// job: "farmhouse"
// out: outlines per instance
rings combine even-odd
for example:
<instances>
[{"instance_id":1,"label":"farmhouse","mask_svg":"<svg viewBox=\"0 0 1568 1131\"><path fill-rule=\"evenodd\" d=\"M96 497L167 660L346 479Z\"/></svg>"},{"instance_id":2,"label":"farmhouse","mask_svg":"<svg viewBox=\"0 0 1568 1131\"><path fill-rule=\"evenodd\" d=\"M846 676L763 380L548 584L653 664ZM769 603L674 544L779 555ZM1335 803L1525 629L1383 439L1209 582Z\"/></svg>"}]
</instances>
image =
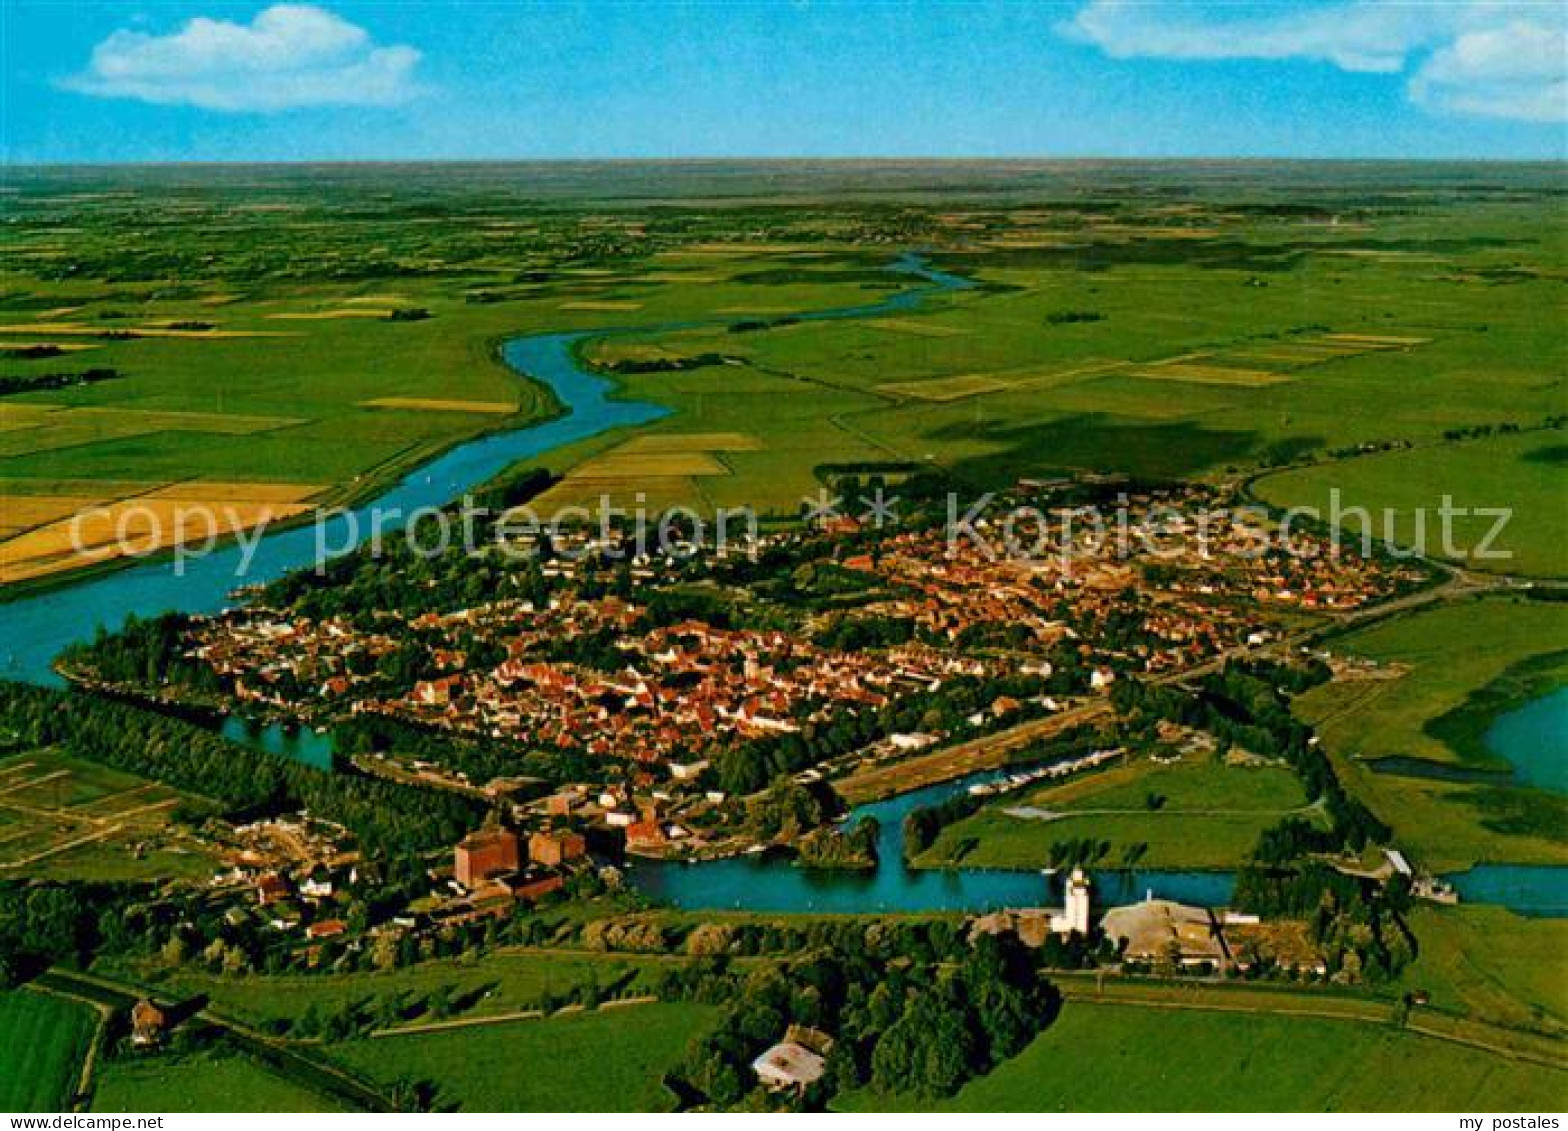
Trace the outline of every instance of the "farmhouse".
<instances>
[{"instance_id":1,"label":"farmhouse","mask_svg":"<svg viewBox=\"0 0 1568 1131\"><path fill-rule=\"evenodd\" d=\"M1102 918L1102 929L1108 938L1125 944L1123 955L1129 962L1170 963L1184 967L1210 966L1223 969L1229 961L1229 954L1220 925L1209 909L1154 898L1151 892L1142 903L1112 909Z\"/></svg>"},{"instance_id":2,"label":"farmhouse","mask_svg":"<svg viewBox=\"0 0 1568 1131\"><path fill-rule=\"evenodd\" d=\"M137 1001L131 1010L130 1016L132 1045L145 1048L156 1046L162 1042L167 1023L166 1014L145 998Z\"/></svg>"},{"instance_id":3,"label":"farmhouse","mask_svg":"<svg viewBox=\"0 0 1568 1131\"><path fill-rule=\"evenodd\" d=\"M752 1068L761 1082L771 1091L793 1090L802 1091L823 1076L826 1066L826 1056L833 1044L832 1038L817 1030L798 1025L791 1025L785 1035L785 1039L771 1047L753 1061Z\"/></svg>"}]
</instances>

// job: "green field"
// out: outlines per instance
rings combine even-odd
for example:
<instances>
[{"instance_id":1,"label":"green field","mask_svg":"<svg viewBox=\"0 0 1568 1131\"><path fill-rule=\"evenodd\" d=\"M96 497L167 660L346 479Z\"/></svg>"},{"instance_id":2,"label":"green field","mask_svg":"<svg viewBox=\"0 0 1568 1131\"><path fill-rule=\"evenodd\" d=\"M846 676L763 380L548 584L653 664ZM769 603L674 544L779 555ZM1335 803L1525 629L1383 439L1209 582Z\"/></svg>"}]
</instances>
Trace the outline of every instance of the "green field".
<instances>
[{"instance_id":1,"label":"green field","mask_svg":"<svg viewBox=\"0 0 1568 1131\"><path fill-rule=\"evenodd\" d=\"M221 1057L159 1057L142 1060L130 1059L107 1062L96 1077L91 1110L98 1113L183 1112L264 1112L268 1113L327 1112L340 1110L321 1096L284 1079L244 1057L238 1055Z\"/></svg>"},{"instance_id":2,"label":"green field","mask_svg":"<svg viewBox=\"0 0 1568 1131\"><path fill-rule=\"evenodd\" d=\"M1568 1030L1568 970L1561 959L1568 950L1568 920L1524 917L1498 907L1466 905L1455 907L1418 906L1408 921L1419 942L1417 960L1401 974L1397 990L1425 989L1432 995L1432 1005L1497 1024L1561 1034Z\"/></svg>"},{"instance_id":3,"label":"green field","mask_svg":"<svg viewBox=\"0 0 1568 1131\"><path fill-rule=\"evenodd\" d=\"M1458 869L1476 862L1568 863L1568 820L1561 797L1542 790L1500 785L1430 780L1405 774L1377 773L1367 762L1400 755L1442 765L1494 770L1503 768L1495 757L1479 763L1472 752L1456 750L1428 729L1432 721L1448 716L1522 662L1568 647L1568 605L1493 598L1423 611L1391 620L1330 641L1331 649L1397 666L1398 678L1337 682L1310 691L1297 700L1298 713L1317 728L1346 785L1396 830L1396 842L1412 851L1423 864L1438 870Z\"/></svg>"},{"instance_id":4,"label":"green field","mask_svg":"<svg viewBox=\"0 0 1568 1131\"><path fill-rule=\"evenodd\" d=\"M1433 1039L1357 1022L1069 1002L1058 1020L1022 1053L946 1100L906 1104L867 1093L856 1094L849 1105L861 1110L1038 1111L1358 1111L1559 1110L1568 1099L1568 1070L1553 1070Z\"/></svg>"},{"instance_id":5,"label":"green field","mask_svg":"<svg viewBox=\"0 0 1568 1131\"><path fill-rule=\"evenodd\" d=\"M97 1020L90 1008L30 990L0 991L0 1097L0 1110L15 1112L65 1112L75 1088L83 1059L92 1039Z\"/></svg>"},{"instance_id":6,"label":"green field","mask_svg":"<svg viewBox=\"0 0 1568 1131\"><path fill-rule=\"evenodd\" d=\"M1146 845L1135 861L1139 866L1159 868L1223 868L1237 865L1251 851L1259 833L1289 811L1311 813L1295 775L1280 767L1225 766L1204 755L1191 755L1169 766L1144 760L1060 785L1014 795L992 803L975 816L947 827L916 863L927 866L961 863L967 867L1035 868L1045 866L1053 843L1084 838L1112 843L1107 862L1124 863L1127 850ZM1163 799L1156 810L1149 806L1150 795ZM1016 808L1034 812L1033 817L1009 813Z\"/></svg>"},{"instance_id":7,"label":"green field","mask_svg":"<svg viewBox=\"0 0 1568 1131\"><path fill-rule=\"evenodd\" d=\"M162 985L187 996L206 994L224 1014L258 1025L297 1017L309 1006L326 1016L351 1007L366 1011L389 999L400 999L411 1011L437 989L445 991L464 1017L504 1014L533 1008L544 993L563 994L592 981L606 995L613 990L623 996L647 991L647 975L661 959L587 952L551 953L501 951L484 956L483 961L459 959L439 960L396 971L357 973L351 976L300 976L223 978L184 968L173 971ZM413 1020L429 1022L424 1015Z\"/></svg>"},{"instance_id":8,"label":"green field","mask_svg":"<svg viewBox=\"0 0 1568 1131\"><path fill-rule=\"evenodd\" d=\"M472 1111L588 1111L625 1112L669 1109L674 1101L661 1084L662 1075L678 1062L688 1044L704 1033L718 1013L713 1007L686 1004L653 1004L430 1034L402 1036L355 1042L331 1048L332 1056L383 1084L401 1080L434 1085L436 1108Z\"/></svg>"},{"instance_id":9,"label":"green field","mask_svg":"<svg viewBox=\"0 0 1568 1131\"><path fill-rule=\"evenodd\" d=\"M1490 281L1506 257L1520 257L1547 272L1564 258L1563 231L1540 212L1447 199L1415 213L1376 215L1352 233L1262 216L1240 222L1197 207L1184 230L1171 231L1145 216L1143 231L1128 231L1126 213L1111 220L1065 215L1048 225L1019 218L987 222L1022 240L1031 226L1071 228L1074 248L982 246L935 257L939 264L981 282L979 289L933 297L918 311L855 320L785 325L741 335L706 327L631 339L646 349L687 357L718 352L742 364L626 377L628 391L677 408L655 431L674 434L738 428L753 431L763 447L730 459L732 479L700 482L701 495L722 504L747 500L791 511L821 465L864 460L940 464L974 487L993 487L1027 474L1094 469L1160 477L1224 476L1232 469L1386 441L1440 443L1447 429L1511 422L1533 427L1566 408L1564 341L1549 329L1555 284L1527 271L1505 288ZM1546 503L1539 486L1557 472L1548 462L1493 459L1487 477L1463 485L1515 497ZM1533 453L1560 446L1560 431L1519 439ZM1330 337L1351 334L1387 339L1377 348L1355 349ZM1063 310L1094 314L1091 320L1060 322ZM808 268L827 276L844 265L828 261ZM1336 463L1312 472L1329 481L1343 469ZM1537 556L1551 548L1539 534L1529 543ZM1190 357L1184 370L1150 365ZM1453 459L1484 459L1458 444Z\"/></svg>"},{"instance_id":10,"label":"green field","mask_svg":"<svg viewBox=\"0 0 1568 1131\"><path fill-rule=\"evenodd\" d=\"M1268 476L1257 483L1256 491L1264 500L1281 507L1310 507L1327 522L1338 512L1347 516L1341 524L1351 545L1360 546L1363 533L1482 571L1527 576L1560 577L1568 572L1568 509L1562 505L1568 479L1564 466L1568 451L1562 431L1551 430L1384 453ZM1439 511L1447 494L1453 507L1470 511L1506 509L1512 512L1488 548L1485 544L1497 519L1493 514L1472 513L1453 518L1451 539L1446 546ZM1559 393L1558 411L1568 405L1568 396ZM1359 507L1367 518L1349 513ZM1481 550L1494 557L1474 556ZM1337 504L1329 493L1339 491Z\"/></svg>"}]
</instances>

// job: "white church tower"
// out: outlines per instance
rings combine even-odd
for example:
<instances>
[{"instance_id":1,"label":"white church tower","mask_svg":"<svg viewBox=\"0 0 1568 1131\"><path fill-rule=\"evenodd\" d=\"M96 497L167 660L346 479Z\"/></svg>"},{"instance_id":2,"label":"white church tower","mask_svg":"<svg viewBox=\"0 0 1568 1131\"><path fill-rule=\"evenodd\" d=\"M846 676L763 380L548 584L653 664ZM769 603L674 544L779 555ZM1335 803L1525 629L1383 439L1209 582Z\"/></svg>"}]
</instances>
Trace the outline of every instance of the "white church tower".
<instances>
[{"instance_id":1,"label":"white church tower","mask_svg":"<svg viewBox=\"0 0 1568 1131\"><path fill-rule=\"evenodd\" d=\"M1085 936L1089 935L1090 915L1090 880L1081 867L1074 866L1066 886L1065 905L1059 913L1053 913L1051 917L1051 929L1054 933L1065 934L1076 931Z\"/></svg>"}]
</instances>

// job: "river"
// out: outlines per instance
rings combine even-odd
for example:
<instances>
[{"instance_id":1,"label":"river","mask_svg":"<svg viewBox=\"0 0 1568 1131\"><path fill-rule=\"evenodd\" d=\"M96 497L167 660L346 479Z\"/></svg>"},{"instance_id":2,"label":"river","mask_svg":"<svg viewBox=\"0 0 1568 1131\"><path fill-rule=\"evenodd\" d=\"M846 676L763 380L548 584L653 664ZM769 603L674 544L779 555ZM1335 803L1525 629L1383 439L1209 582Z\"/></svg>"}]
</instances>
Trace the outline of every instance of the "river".
<instances>
[{"instance_id":1,"label":"river","mask_svg":"<svg viewBox=\"0 0 1568 1131\"><path fill-rule=\"evenodd\" d=\"M514 464L614 429L646 424L668 414L665 406L613 397L614 385L578 365L573 348L580 339L615 333L645 333L709 324L694 322L651 327L540 334L514 339L501 349L508 366L550 388L564 411L551 420L470 440L414 470L368 504L316 525L281 529L262 537L244 568L245 550L237 543L185 561L154 560L0 605L6 633L0 675L47 685L61 684L50 663L67 645L90 640L100 628L113 630L131 613L147 618L166 612L215 613L233 602L230 593L239 585L264 583L318 561L320 545L342 552L353 543L353 532L369 532L371 512L380 512L384 531L401 529L409 515L459 498ZM745 857L693 864L637 863L629 869L632 880L653 895L691 909L747 908L766 911L853 912L972 911L1004 906L1036 906L1053 900L1053 884L1042 872L975 869L909 869L902 863L902 816L995 775L987 772L857 808L848 819L874 816L881 822L880 867L867 873L812 871L785 860ZM1103 906L1135 901L1151 890L1164 897L1211 905L1228 901L1234 880L1225 872L1106 871L1094 874L1096 903ZM1508 903L1510 891L1534 913L1568 914L1564 869L1476 869L1456 879L1463 895ZM922 280L874 303L800 313L800 322L858 318L911 310L932 294L971 288L971 281L934 270L917 257L905 254L888 271ZM323 768L331 768L331 740L312 731L256 726L236 717L226 721L222 733L237 741Z\"/></svg>"}]
</instances>

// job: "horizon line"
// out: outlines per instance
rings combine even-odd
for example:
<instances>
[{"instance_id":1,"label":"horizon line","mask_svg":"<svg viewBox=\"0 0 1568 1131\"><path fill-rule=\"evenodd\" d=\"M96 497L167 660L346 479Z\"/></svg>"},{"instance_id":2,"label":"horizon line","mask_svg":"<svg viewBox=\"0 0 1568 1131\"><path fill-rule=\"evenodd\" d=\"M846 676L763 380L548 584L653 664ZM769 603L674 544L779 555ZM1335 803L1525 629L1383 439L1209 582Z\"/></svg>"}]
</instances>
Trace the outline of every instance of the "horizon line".
<instances>
[{"instance_id":1,"label":"horizon line","mask_svg":"<svg viewBox=\"0 0 1568 1131\"><path fill-rule=\"evenodd\" d=\"M1057 164L1284 164L1307 165L1365 164L1434 165L1568 165L1568 153L1556 157L1432 156L1342 156L1198 155L1168 156L1024 155L970 156L954 155L834 156L714 156L706 155L575 157L421 157L176 159L107 161L16 161L0 156L0 170L61 169L399 166L416 165L477 166L524 165L685 165L774 164L886 165L907 164L954 165Z\"/></svg>"}]
</instances>

